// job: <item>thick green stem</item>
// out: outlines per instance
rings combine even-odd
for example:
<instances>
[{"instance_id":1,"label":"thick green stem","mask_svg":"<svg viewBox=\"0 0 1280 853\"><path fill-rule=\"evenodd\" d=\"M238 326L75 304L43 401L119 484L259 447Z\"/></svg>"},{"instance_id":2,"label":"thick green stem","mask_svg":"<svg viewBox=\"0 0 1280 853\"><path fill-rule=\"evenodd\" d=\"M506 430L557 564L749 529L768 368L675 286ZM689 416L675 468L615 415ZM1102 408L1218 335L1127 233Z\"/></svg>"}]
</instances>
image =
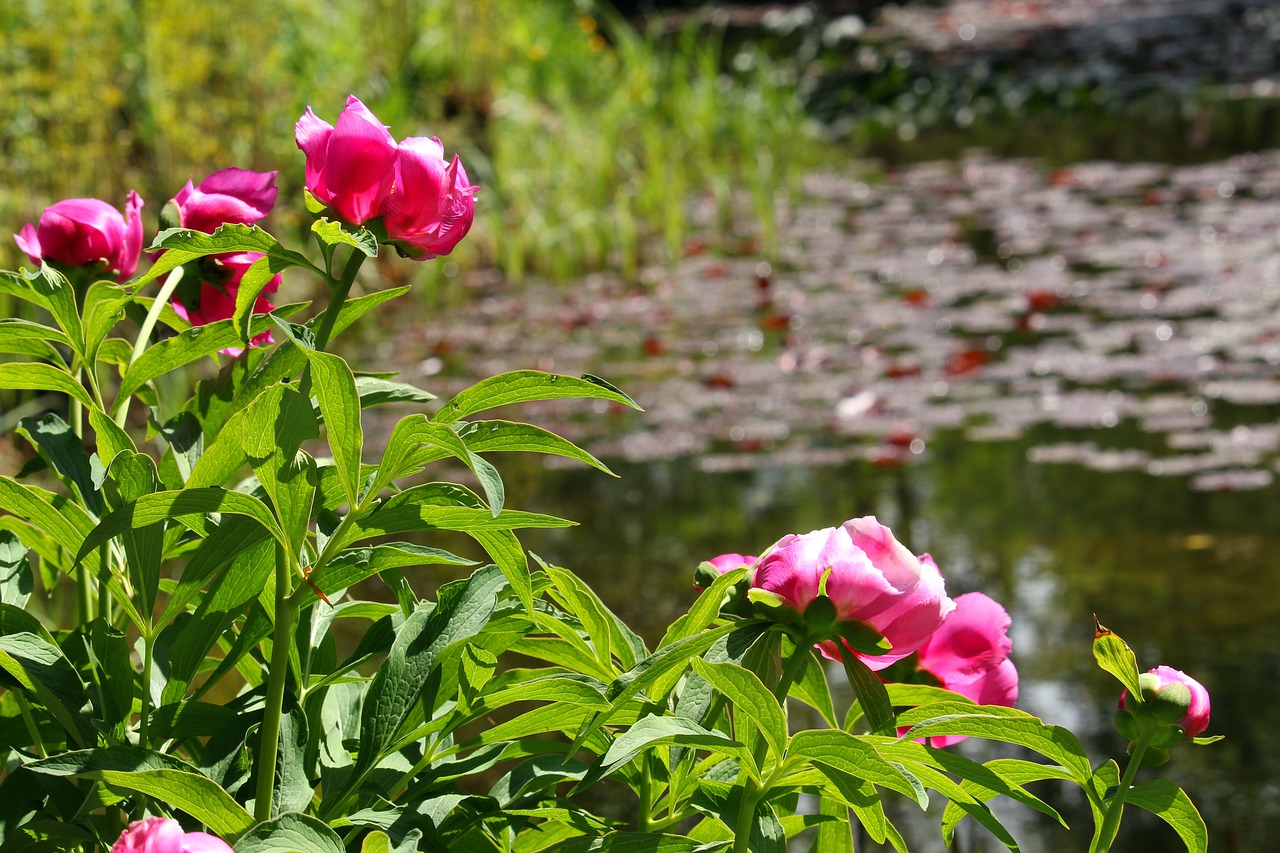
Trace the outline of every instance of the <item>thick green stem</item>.
<instances>
[{"instance_id":1,"label":"thick green stem","mask_svg":"<svg viewBox=\"0 0 1280 853\"><path fill-rule=\"evenodd\" d=\"M290 563L282 545L277 545L275 573L276 579L275 610L275 622L263 722L260 728L254 815L256 820L265 821L271 818L272 803L278 753L284 695L289 671L289 647L293 640L295 607L290 600L291 582Z\"/></svg>"},{"instance_id":2,"label":"thick green stem","mask_svg":"<svg viewBox=\"0 0 1280 853\"><path fill-rule=\"evenodd\" d=\"M1089 853L1108 853L1118 832L1125 802L1137 772L1150 742L1150 735L1144 734L1135 741L1130 759L1118 788L1107 804L1103 820L1096 833Z\"/></svg>"},{"instance_id":3,"label":"thick green stem","mask_svg":"<svg viewBox=\"0 0 1280 853\"><path fill-rule=\"evenodd\" d=\"M748 781L742 798L740 802L740 808L734 828L734 842L730 853L749 853L749 847L751 828L753 824L755 808L763 792L759 789L754 781Z\"/></svg>"},{"instance_id":4,"label":"thick green stem","mask_svg":"<svg viewBox=\"0 0 1280 853\"><path fill-rule=\"evenodd\" d=\"M650 817L652 793L652 776L650 764L647 755L641 757L641 776L638 794L639 804L637 819L637 832L643 834L650 832Z\"/></svg>"},{"instance_id":5,"label":"thick green stem","mask_svg":"<svg viewBox=\"0 0 1280 853\"><path fill-rule=\"evenodd\" d=\"M366 258L361 252L352 249L340 279L334 280L331 285L331 297L316 334L316 350L323 350L327 347L338 315L349 294L357 274Z\"/></svg>"}]
</instances>

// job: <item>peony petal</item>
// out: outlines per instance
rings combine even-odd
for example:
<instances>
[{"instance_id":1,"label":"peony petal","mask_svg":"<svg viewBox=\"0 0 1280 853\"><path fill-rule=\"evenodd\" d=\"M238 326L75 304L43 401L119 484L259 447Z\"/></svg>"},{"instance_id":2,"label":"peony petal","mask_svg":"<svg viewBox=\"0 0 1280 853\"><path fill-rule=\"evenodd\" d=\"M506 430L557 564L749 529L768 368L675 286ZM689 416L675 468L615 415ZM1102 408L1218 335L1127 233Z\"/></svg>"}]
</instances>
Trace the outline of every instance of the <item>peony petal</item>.
<instances>
[{"instance_id":1,"label":"peony petal","mask_svg":"<svg viewBox=\"0 0 1280 853\"><path fill-rule=\"evenodd\" d=\"M180 853L233 853L232 848L223 840L215 836L202 832L197 831L184 834Z\"/></svg>"},{"instance_id":2,"label":"peony petal","mask_svg":"<svg viewBox=\"0 0 1280 853\"><path fill-rule=\"evenodd\" d=\"M343 219L353 224L362 224L378 215L383 202L391 195L394 183L397 146L386 127L355 97L351 96L329 140L323 178L330 196L328 202Z\"/></svg>"},{"instance_id":3,"label":"peony petal","mask_svg":"<svg viewBox=\"0 0 1280 853\"><path fill-rule=\"evenodd\" d=\"M180 193L174 200L179 205L183 227L211 234L222 224L253 224L269 214L276 201L275 172L262 173L246 170L230 168L215 173L189 192Z\"/></svg>"},{"instance_id":4,"label":"peony petal","mask_svg":"<svg viewBox=\"0 0 1280 853\"><path fill-rule=\"evenodd\" d=\"M1007 634L1011 621L1007 612L1001 605L982 593L974 592L957 597L954 610L947 617L941 626L920 649L920 668L934 675L945 685L961 680L976 678L1006 661L1013 645Z\"/></svg>"},{"instance_id":5,"label":"peony petal","mask_svg":"<svg viewBox=\"0 0 1280 853\"><path fill-rule=\"evenodd\" d=\"M24 252L33 264L40 264L42 257L41 246L37 232L34 226L29 223L22 227L14 239L20 250Z\"/></svg>"},{"instance_id":6,"label":"peony petal","mask_svg":"<svg viewBox=\"0 0 1280 853\"><path fill-rule=\"evenodd\" d=\"M118 280L124 281L132 277L138 265L143 239L143 227L141 217L141 212L144 202L136 191L131 190L126 200L125 229L122 249L118 266L120 272Z\"/></svg>"},{"instance_id":7,"label":"peony petal","mask_svg":"<svg viewBox=\"0 0 1280 853\"><path fill-rule=\"evenodd\" d=\"M320 119L308 107L295 125L295 140L299 149L303 151L306 159L305 176L306 188L325 205L331 201L324 175L328 148L334 129L332 125Z\"/></svg>"}]
</instances>

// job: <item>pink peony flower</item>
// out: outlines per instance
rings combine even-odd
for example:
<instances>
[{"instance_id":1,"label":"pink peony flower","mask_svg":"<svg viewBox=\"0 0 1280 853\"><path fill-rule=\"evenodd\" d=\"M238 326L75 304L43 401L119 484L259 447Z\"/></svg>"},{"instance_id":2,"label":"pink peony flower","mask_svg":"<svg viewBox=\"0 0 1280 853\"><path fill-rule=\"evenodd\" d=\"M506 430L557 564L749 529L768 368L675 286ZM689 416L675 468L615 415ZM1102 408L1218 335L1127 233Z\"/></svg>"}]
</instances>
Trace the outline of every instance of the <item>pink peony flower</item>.
<instances>
[{"instance_id":1,"label":"pink peony flower","mask_svg":"<svg viewBox=\"0 0 1280 853\"><path fill-rule=\"evenodd\" d=\"M468 232L474 219L474 197L478 187L472 186L458 157L446 162L442 145L437 138L410 137L397 144L386 127L352 94L334 127L313 114L310 106L295 125L295 140L306 157L306 186L316 199L335 210L341 219L356 226L381 217L390 243L417 261L448 254Z\"/></svg>"},{"instance_id":2,"label":"pink peony flower","mask_svg":"<svg viewBox=\"0 0 1280 853\"><path fill-rule=\"evenodd\" d=\"M91 198L66 199L53 204L42 213L37 226L26 224L15 237L16 244L36 265L45 259L74 267L91 268L104 275L115 276L117 281L124 281L133 275L137 267L142 244L143 230L140 212L144 203L135 191L129 191L124 215L106 202Z\"/></svg>"},{"instance_id":3,"label":"pink peony flower","mask_svg":"<svg viewBox=\"0 0 1280 853\"><path fill-rule=\"evenodd\" d=\"M1173 683L1180 682L1190 690L1191 699L1189 708L1177 725L1182 728L1186 737L1195 737L1207 729L1210 718L1210 698L1207 690L1197 681L1179 670L1165 666L1160 666L1148 671L1147 676L1154 676L1156 680L1154 693ZM1126 690L1120 697L1120 707L1128 710ZM1143 693L1147 695L1147 688L1144 684Z\"/></svg>"},{"instance_id":4,"label":"pink peony flower","mask_svg":"<svg viewBox=\"0 0 1280 853\"><path fill-rule=\"evenodd\" d=\"M267 216L273 208L277 195L275 183L277 172L259 172L235 168L227 168L211 174L196 188L190 180L172 201L178 212L178 226L210 234L219 226L227 223L252 224Z\"/></svg>"},{"instance_id":5,"label":"pink peony flower","mask_svg":"<svg viewBox=\"0 0 1280 853\"><path fill-rule=\"evenodd\" d=\"M457 156L446 164L442 143L436 138L408 138L401 143L395 169L395 188L384 204L384 224L390 241L415 260L425 260L448 254L469 231L473 223L476 187L470 185L466 172Z\"/></svg>"},{"instance_id":6,"label":"pink peony flower","mask_svg":"<svg viewBox=\"0 0 1280 853\"><path fill-rule=\"evenodd\" d=\"M169 818L151 817L130 824L111 848L111 853L233 853L232 849L224 840L203 832L184 832L178 821Z\"/></svg>"},{"instance_id":7,"label":"pink peony flower","mask_svg":"<svg viewBox=\"0 0 1280 853\"><path fill-rule=\"evenodd\" d=\"M876 655L858 654L871 670L880 670L918 650L942 623L955 604L946 596L943 579L929 555L918 558L894 539L892 532L870 516L847 521L843 526L785 537L756 564L753 587L778 596L786 605L801 614L818 596L821 579L828 573L825 590L835 608L837 622L863 622L882 635L891 646L891 651ZM818 644L824 655L838 660L840 651L832 639Z\"/></svg>"},{"instance_id":8,"label":"pink peony flower","mask_svg":"<svg viewBox=\"0 0 1280 853\"><path fill-rule=\"evenodd\" d=\"M941 686L984 705L1013 706L1018 696L1018 673L1009 656L1012 644L1007 634L1011 620L1004 608L982 592L963 594L955 599L955 608L919 650L917 667L937 679ZM948 735L930 738L933 746L947 746L965 739L963 735Z\"/></svg>"},{"instance_id":9,"label":"pink peony flower","mask_svg":"<svg viewBox=\"0 0 1280 853\"><path fill-rule=\"evenodd\" d=\"M335 209L344 221L359 225L379 215L383 203L392 193L398 149L388 129L352 94L335 127L320 119L308 107L295 126L296 143L306 156L305 180L308 190L321 202Z\"/></svg>"}]
</instances>

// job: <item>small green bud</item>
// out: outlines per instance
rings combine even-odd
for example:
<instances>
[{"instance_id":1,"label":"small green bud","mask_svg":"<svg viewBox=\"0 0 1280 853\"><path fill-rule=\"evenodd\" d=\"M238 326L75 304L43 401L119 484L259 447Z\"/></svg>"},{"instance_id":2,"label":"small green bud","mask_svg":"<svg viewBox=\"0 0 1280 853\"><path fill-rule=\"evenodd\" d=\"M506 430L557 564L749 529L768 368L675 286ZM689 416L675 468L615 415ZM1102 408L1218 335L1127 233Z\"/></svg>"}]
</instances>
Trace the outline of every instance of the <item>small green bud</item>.
<instances>
[{"instance_id":1,"label":"small green bud","mask_svg":"<svg viewBox=\"0 0 1280 853\"><path fill-rule=\"evenodd\" d=\"M159 217L159 225L161 231L173 228L178 228L182 227L181 214L181 209L175 200L171 199L162 207Z\"/></svg>"}]
</instances>

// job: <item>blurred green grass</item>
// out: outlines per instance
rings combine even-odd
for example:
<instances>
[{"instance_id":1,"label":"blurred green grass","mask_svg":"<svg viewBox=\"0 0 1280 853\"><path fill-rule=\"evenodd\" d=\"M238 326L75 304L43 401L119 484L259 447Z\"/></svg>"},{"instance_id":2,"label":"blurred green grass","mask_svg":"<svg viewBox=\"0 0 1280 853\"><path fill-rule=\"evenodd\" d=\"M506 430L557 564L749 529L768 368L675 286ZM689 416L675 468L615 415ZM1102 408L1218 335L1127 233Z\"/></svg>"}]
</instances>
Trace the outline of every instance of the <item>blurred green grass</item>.
<instances>
[{"instance_id":1,"label":"blurred green grass","mask_svg":"<svg viewBox=\"0 0 1280 853\"><path fill-rule=\"evenodd\" d=\"M660 36L638 30L595 0L334 0L330 2L227 0L175 4L149 0L10 0L0 5L0 84L8 107L0 116L0 229L12 233L60 198L90 196L121 204L128 189L137 188L147 201L148 240L161 206L186 182L227 166L280 170L281 202L269 225L286 238L301 227L302 156L293 143L293 124L307 105L333 122L348 93L356 93L397 136L436 135L461 156L481 194L475 231L451 258L461 267L495 265L512 280L539 274L565 280L592 269L613 268L634 281L643 265L677 260L689 233L688 200L714 198L722 231L756 234L766 256L776 247L775 203L797 173L805 146L804 119L790 75L762 56L746 71L730 71L713 28ZM439 277L441 264L413 267L384 265L387 275ZM7 237L0 241L0 266L13 267L25 261Z\"/></svg>"}]
</instances>

